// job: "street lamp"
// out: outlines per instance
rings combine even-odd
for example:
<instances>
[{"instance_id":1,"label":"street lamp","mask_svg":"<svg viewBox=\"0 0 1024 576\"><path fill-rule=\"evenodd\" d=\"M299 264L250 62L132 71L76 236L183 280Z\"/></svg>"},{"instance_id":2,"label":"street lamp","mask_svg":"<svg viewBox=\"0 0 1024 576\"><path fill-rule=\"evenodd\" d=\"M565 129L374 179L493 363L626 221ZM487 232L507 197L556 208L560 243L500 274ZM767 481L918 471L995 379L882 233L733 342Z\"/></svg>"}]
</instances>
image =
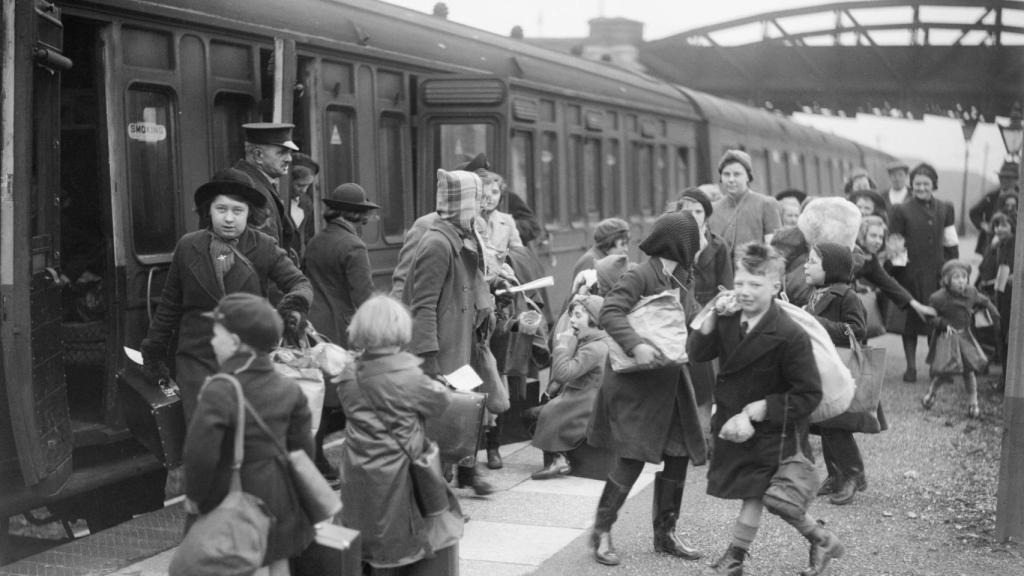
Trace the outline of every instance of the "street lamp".
<instances>
[{"instance_id":1,"label":"street lamp","mask_svg":"<svg viewBox=\"0 0 1024 576\"><path fill-rule=\"evenodd\" d=\"M998 125L999 130L1008 156L1011 161L1020 161L1022 144L1024 144L1024 125L1022 125L1022 119L1021 104L1018 100L1013 107L1010 116L1010 122L1008 126Z\"/></svg>"},{"instance_id":2,"label":"street lamp","mask_svg":"<svg viewBox=\"0 0 1024 576\"><path fill-rule=\"evenodd\" d=\"M961 125L963 136L965 142L964 155L964 163L963 184L960 211L960 234L966 233L966 208L967 190L969 171L969 149L972 138L980 119L980 114L977 108L973 106L968 109L962 109L958 103L957 107L961 118Z\"/></svg>"}]
</instances>

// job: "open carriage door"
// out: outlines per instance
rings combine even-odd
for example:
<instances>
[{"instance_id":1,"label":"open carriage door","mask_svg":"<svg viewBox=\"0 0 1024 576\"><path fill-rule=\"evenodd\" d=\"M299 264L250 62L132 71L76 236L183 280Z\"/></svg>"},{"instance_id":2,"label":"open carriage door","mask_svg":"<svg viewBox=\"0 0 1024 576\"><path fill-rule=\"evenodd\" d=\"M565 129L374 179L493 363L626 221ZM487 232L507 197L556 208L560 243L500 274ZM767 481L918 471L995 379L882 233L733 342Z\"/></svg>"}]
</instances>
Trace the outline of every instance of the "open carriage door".
<instances>
[{"instance_id":1,"label":"open carriage door","mask_svg":"<svg viewBox=\"0 0 1024 576\"><path fill-rule=\"evenodd\" d=\"M435 210L436 170L440 168L451 170L480 153L486 153L494 171L501 173L504 169L508 137L507 115L508 97L507 84L501 78L481 75L465 76L421 77L417 91L417 168L419 196L416 207L417 214L424 214Z\"/></svg>"},{"instance_id":2,"label":"open carriage door","mask_svg":"<svg viewBox=\"0 0 1024 576\"><path fill-rule=\"evenodd\" d=\"M0 182L0 292L2 296L2 328L3 374L8 410L22 476L25 483L47 494L58 491L71 473L72 436L61 351L60 213L60 106L59 89L60 73L72 63L62 55L62 30L59 11L46 0L3 2L3 69L2 148Z\"/></svg>"}]
</instances>

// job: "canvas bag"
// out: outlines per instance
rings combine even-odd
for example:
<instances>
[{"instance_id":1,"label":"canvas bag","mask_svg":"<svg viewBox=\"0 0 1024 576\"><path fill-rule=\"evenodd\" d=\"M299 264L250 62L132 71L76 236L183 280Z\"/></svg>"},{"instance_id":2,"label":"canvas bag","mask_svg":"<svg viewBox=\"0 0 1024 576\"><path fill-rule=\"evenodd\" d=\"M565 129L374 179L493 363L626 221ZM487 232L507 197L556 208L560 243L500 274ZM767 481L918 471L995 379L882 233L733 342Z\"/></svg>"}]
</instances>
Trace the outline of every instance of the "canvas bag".
<instances>
[{"instance_id":1,"label":"canvas bag","mask_svg":"<svg viewBox=\"0 0 1024 576\"><path fill-rule=\"evenodd\" d=\"M275 372L292 380L297 383L307 399L312 417L312 434L316 435L319 428L326 397L326 386L323 372L317 363L311 348L307 345L300 348L279 348L271 355Z\"/></svg>"},{"instance_id":2,"label":"canvas bag","mask_svg":"<svg viewBox=\"0 0 1024 576\"><path fill-rule=\"evenodd\" d=\"M766 490L763 499L765 507L771 512L784 518L800 518L806 512L818 489L819 483L814 465L803 453L798 439L794 437L794 454L784 459L782 457L786 436L786 420L785 415L788 411L788 393L785 397L784 421L780 439L779 465Z\"/></svg>"},{"instance_id":3,"label":"canvas bag","mask_svg":"<svg viewBox=\"0 0 1024 576\"><path fill-rule=\"evenodd\" d=\"M955 330L950 327L945 330L939 331L935 339L934 348L934 355L932 360L930 372L932 376L943 375L959 375L963 373L964 366L959 337Z\"/></svg>"},{"instance_id":4,"label":"canvas bag","mask_svg":"<svg viewBox=\"0 0 1024 576\"><path fill-rule=\"evenodd\" d=\"M810 423L818 423L841 414L846 411L853 399L856 386L853 376L839 355L828 333L815 317L808 312L786 301L776 300L781 309L807 333L811 340L814 359L820 375L822 390L822 401L809 417Z\"/></svg>"},{"instance_id":5,"label":"canvas bag","mask_svg":"<svg viewBox=\"0 0 1024 576\"><path fill-rule=\"evenodd\" d=\"M245 401L241 386L237 379L230 377L228 381L233 385L237 396L237 416L229 492L217 507L197 519L192 525L172 557L168 570L169 576L249 576L262 565L266 550L268 535L273 519L262 500L241 490L240 469L244 459ZM213 378L209 378L204 385L208 384Z\"/></svg>"},{"instance_id":6,"label":"canvas bag","mask_svg":"<svg viewBox=\"0 0 1024 576\"><path fill-rule=\"evenodd\" d=\"M687 339L686 314L680 301L678 289L670 289L659 293L643 297L637 302L627 316L629 324L644 341L654 347L659 353L654 363L642 366L637 364L634 358L621 348L613 338L608 338L610 366L615 373L625 373L669 366L681 366L687 362L686 345Z\"/></svg>"},{"instance_id":7,"label":"canvas bag","mask_svg":"<svg viewBox=\"0 0 1024 576\"><path fill-rule=\"evenodd\" d=\"M856 382L855 394L848 409L844 413L819 423L822 427L842 429L852 432L877 433L882 430L878 415L878 409L885 376L886 349L878 347L860 346L847 327L847 333L850 340L850 348L841 348L836 350L848 367Z\"/></svg>"}]
</instances>

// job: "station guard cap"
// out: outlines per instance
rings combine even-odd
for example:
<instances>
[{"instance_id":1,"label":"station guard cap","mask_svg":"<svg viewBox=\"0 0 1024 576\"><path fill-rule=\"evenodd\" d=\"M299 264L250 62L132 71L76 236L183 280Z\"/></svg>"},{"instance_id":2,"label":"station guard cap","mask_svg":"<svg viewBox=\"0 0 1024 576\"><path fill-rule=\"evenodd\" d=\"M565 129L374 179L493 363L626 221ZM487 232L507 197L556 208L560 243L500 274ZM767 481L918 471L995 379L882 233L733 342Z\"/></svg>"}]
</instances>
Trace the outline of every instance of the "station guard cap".
<instances>
[{"instance_id":1,"label":"station guard cap","mask_svg":"<svg viewBox=\"0 0 1024 576\"><path fill-rule=\"evenodd\" d=\"M242 126L245 133L245 141L253 144L270 145L277 145L293 151L298 151L299 147L292 141L292 130L295 125L288 123L249 123Z\"/></svg>"}]
</instances>

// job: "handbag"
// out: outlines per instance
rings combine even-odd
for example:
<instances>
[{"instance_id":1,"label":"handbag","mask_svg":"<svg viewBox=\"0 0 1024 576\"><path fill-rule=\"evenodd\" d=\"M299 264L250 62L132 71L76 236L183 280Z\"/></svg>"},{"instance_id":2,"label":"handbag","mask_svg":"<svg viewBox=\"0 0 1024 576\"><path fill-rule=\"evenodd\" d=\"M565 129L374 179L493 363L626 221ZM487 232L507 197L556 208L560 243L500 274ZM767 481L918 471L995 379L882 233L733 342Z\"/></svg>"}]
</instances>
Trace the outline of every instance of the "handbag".
<instances>
[{"instance_id":1,"label":"handbag","mask_svg":"<svg viewBox=\"0 0 1024 576\"><path fill-rule=\"evenodd\" d=\"M342 504L337 492L333 489L319 471L307 453L303 450L288 451L286 447L281 441L269 428L263 420L246 400L245 407L255 423L271 438L281 457L282 465L287 468L300 505L306 513L311 522L315 524L330 519L341 510Z\"/></svg>"},{"instance_id":2,"label":"handbag","mask_svg":"<svg viewBox=\"0 0 1024 576\"><path fill-rule=\"evenodd\" d=\"M954 329L948 326L945 330L939 331L935 339L933 356L930 371L931 376L942 375L960 375L964 369L963 357L961 353L959 337Z\"/></svg>"},{"instance_id":3,"label":"handbag","mask_svg":"<svg viewBox=\"0 0 1024 576\"><path fill-rule=\"evenodd\" d=\"M245 407L244 395L237 378L226 378L234 386L238 401L237 423L235 433L229 492L216 508L198 518L192 525L172 557L168 570L169 576L217 576L250 575L262 565L266 551L268 535L273 519L263 501L257 497L241 491L240 469L244 458Z\"/></svg>"},{"instance_id":4,"label":"handbag","mask_svg":"<svg viewBox=\"0 0 1024 576\"><path fill-rule=\"evenodd\" d=\"M847 327L847 334L850 339L850 347L837 349L837 351L852 374L856 383L855 393L849 407L844 413L819 423L822 427L842 429L852 432L877 433L883 429L877 414L885 375L886 349L878 347L862 346L853 336L851 330Z\"/></svg>"},{"instance_id":5,"label":"handbag","mask_svg":"<svg viewBox=\"0 0 1024 576\"><path fill-rule=\"evenodd\" d=\"M763 497L764 506L771 512L784 518L800 518L805 513L814 497L819 486L819 482L814 465L803 453L794 435L794 454L784 459L782 457L786 435L786 418L788 414L788 393L785 397L785 404L783 424L780 440L779 465L772 477Z\"/></svg>"},{"instance_id":6,"label":"handbag","mask_svg":"<svg viewBox=\"0 0 1024 576\"><path fill-rule=\"evenodd\" d=\"M455 462L476 454L486 414L486 394L469 391L452 391L450 404L442 414L425 420L425 434L437 443L443 462Z\"/></svg>"},{"instance_id":7,"label":"handbag","mask_svg":"<svg viewBox=\"0 0 1024 576\"><path fill-rule=\"evenodd\" d=\"M975 328L990 328L994 326L994 322L990 312L987 308L980 308L974 311L973 318Z\"/></svg>"},{"instance_id":8,"label":"handbag","mask_svg":"<svg viewBox=\"0 0 1024 576\"><path fill-rule=\"evenodd\" d=\"M497 362L486 341L483 342L476 342L472 343L470 364L478 373L483 383L479 387L486 396L485 400L488 411L495 414L505 413L510 407L510 395L507 381L499 373Z\"/></svg>"},{"instance_id":9,"label":"handbag","mask_svg":"<svg viewBox=\"0 0 1024 576\"><path fill-rule=\"evenodd\" d=\"M687 362L686 345L687 338L686 315L680 300L678 289L670 289L659 293L643 297L635 304L627 316L628 323L640 337L659 352L652 364L640 365L612 338L608 340L610 366L615 373L626 373L670 366L681 366Z\"/></svg>"},{"instance_id":10,"label":"handbag","mask_svg":"<svg viewBox=\"0 0 1024 576\"><path fill-rule=\"evenodd\" d=\"M526 378L530 376L533 366L540 367L539 359L535 358L534 347L539 344L540 348L544 349L546 345L546 339L544 318L538 305L529 298L521 298L527 305L529 309L521 311L510 324L508 332L508 341L504 366L506 376Z\"/></svg>"},{"instance_id":11,"label":"handbag","mask_svg":"<svg viewBox=\"0 0 1024 576\"><path fill-rule=\"evenodd\" d=\"M866 333L865 339L874 338L885 334L886 330L884 321L878 301L878 291L873 288L864 288L863 290L857 289L856 293L861 302L866 313L865 321Z\"/></svg>"},{"instance_id":12,"label":"handbag","mask_svg":"<svg viewBox=\"0 0 1024 576\"><path fill-rule=\"evenodd\" d=\"M384 428L386 432L410 461L409 469L411 477L414 495L419 511L423 517L434 517L446 512L450 506L447 482L444 477L441 461L440 451L436 442L427 437L424 429L424 447L419 457L413 457L404 444L400 442L379 412L372 399L364 390L363 395L375 416Z\"/></svg>"}]
</instances>

